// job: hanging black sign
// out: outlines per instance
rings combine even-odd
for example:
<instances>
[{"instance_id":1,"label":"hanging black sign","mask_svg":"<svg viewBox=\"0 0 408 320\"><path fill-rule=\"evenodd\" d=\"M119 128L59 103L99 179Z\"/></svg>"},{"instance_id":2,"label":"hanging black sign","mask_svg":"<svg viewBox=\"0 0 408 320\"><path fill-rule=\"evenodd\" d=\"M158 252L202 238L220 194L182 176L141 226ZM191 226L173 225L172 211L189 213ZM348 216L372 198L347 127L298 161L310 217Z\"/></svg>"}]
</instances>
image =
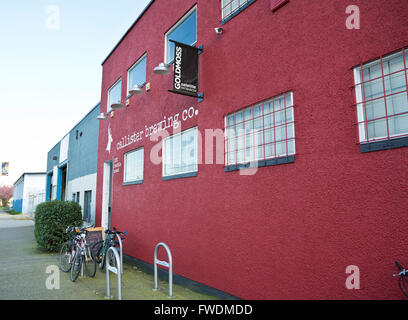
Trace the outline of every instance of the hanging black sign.
<instances>
[{"instance_id":1,"label":"hanging black sign","mask_svg":"<svg viewBox=\"0 0 408 320\"><path fill-rule=\"evenodd\" d=\"M171 40L175 44L174 51L174 62L173 67L174 71L173 86L173 90L168 91L175 93L194 97L198 97L198 54L199 50L198 48L187 45Z\"/></svg>"}]
</instances>

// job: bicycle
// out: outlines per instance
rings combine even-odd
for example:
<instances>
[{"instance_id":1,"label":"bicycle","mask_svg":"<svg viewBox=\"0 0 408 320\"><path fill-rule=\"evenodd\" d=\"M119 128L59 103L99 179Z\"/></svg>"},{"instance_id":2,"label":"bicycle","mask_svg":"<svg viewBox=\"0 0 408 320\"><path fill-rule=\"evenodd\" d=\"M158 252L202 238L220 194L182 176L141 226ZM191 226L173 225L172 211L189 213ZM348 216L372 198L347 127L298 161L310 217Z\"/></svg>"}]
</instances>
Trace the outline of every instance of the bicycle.
<instances>
[{"instance_id":1,"label":"bicycle","mask_svg":"<svg viewBox=\"0 0 408 320\"><path fill-rule=\"evenodd\" d=\"M96 263L99 265L100 270L103 270L106 263L106 255L110 247L118 247L120 242L115 240L115 236L118 235L123 241L128 233L127 231L122 232L115 229L117 228L113 228L113 231L109 230L109 229L105 231L105 239L98 242L93 245L91 250L94 255ZM108 258L110 265L115 266L115 259L112 252Z\"/></svg>"},{"instance_id":2,"label":"bicycle","mask_svg":"<svg viewBox=\"0 0 408 320\"><path fill-rule=\"evenodd\" d=\"M68 227L65 232L74 232L76 233L71 240L64 243L63 244L60 251L60 267L63 272L70 272L70 278L73 283L77 279L83 263L87 273L89 277L94 277L96 272L96 262L86 238L87 232L88 232L86 228L82 228L74 227L72 228Z\"/></svg>"},{"instance_id":3,"label":"bicycle","mask_svg":"<svg viewBox=\"0 0 408 320\"><path fill-rule=\"evenodd\" d=\"M398 261L395 261L396 266L397 266L400 271L398 274L394 274L393 276L397 276L399 277L398 282L399 287L402 293L408 298L408 271L399 264Z\"/></svg>"}]
</instances>

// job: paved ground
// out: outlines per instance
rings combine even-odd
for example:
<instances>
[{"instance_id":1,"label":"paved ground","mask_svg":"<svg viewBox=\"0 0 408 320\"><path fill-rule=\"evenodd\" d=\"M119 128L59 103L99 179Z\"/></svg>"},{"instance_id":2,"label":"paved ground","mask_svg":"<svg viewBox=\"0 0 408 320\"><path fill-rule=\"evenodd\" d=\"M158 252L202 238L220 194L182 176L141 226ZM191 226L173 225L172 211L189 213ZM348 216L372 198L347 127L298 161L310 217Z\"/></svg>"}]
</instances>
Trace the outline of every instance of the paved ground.
<instances>
[{"instance_id":1,"label":"paved ground","mask_svg":"<svg viewBox=\"0 0 408 320\"><path fill-rule=\"evenodd\" d=\"M74 283L70 281L68 273L60 272L60 289L50 290L46 288L46 280L52 274L46 274L47 266L58 266L58 255L44 252L38 249L33 234L33 221L23 216L12 216L0 212L0 300L11 299L62 299L66 300L87 299L104 299L106 291L106 273L98 270L95 278L90 278L85 275ZM122 299L132 299L167 300L167 294L168 286L167 282L159 281L159 291L153 293L152 289L154 281L152 275L142 272L135 267L125 263L122 281ZM194 292L181 286L173 285L174 299L193 300L205 300L216 298ZM111 278L112 289L111 294L117 296L116 277L112 273Z\"/></svg>"}]
</instances>

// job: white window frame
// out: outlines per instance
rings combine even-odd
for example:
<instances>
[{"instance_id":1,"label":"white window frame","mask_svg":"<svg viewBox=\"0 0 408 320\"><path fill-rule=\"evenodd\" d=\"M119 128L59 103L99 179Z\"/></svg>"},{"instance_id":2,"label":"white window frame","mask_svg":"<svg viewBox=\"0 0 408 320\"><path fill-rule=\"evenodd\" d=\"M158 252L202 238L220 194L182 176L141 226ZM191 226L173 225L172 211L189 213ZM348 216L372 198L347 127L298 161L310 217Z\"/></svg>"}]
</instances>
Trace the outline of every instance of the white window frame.
<instances>
[{"instance_id":1,"label":"white window frame","mask_svg":"<svg viewBox=\"0 0 408 320\"><path fill-rule=\"evenodd\" d=\"M127 76L127 94L128 96L129 92L132 88L130 86L130 75L131 71L141 63L144 58L146 58L146 75L145 75L147 78L147 53L145 53L128 69ZM142 83L141 85L143 85ZM146 80L145 81L146 83Z\"/></svg>"},{"instance_id":2,"label":"white window frame","mask_svg":"<svg viewBox=\"0 0 408 320\"><path fill-rule=\"evenodd\" d=\"M111 106L112 102L110 100L110 92L118 83L122 81L122 80L121 76L108 90L107 97L108 104L107 107L107 111L108 113L112 111ZM122 99L122 82L121 84L120 97L120 102ZM116 100L115 102L117 102Z\"/></svg>"},{"instance_id":3,"label":"white window frame","mask_svg":"<svg viewBox=\"0 0 408 320\"><path fill-rule=\"evenodd\" d=\"M124 169L123 182L125 183L129 183L143 181L144 177L144 147L139 147L141 148L134 149L125 153L124 156ZM143 160L142 167L141 177L140 179L136 179L128 180L126 179L127 167L127 156L133 153L137 153L135 152L141 152L143 153L142 162ZM139 178L139 174L138 177Z\"/></svg>"},{"instance_id":4,"label":"white window frame","mask_svg":"<svg viewBox=\"0 0 408 320\"><path fill-rule=\"evenodd\" d=\"M195 11L196 11L196 41L191 44L186 44L192 46L196 45L197 41L197 36L198 32L197 31L198 27L197 22L198 18L197 11L197 5L196 5L191 9L174 25L165 33L164 46L164 62L167 64L172 64L174 60L169 61L167 60L168 46L168 35L172 32L178 27Z\"/></svg>"},{"instance_id":5,"label":"white window frame","mask_svg":"<svg viewBox=\"0 0 408 320\"><path fill-rule=\"evenodd\" d=\"M367 82L367 78L363 84L362 74L365 68L377 65L380 65L382 71L379 79L384 81L385 78L389 78L392 73L403 73L408 71L404 68L395 72L384 73L384 67L383 60L400 54L402 54L402 59L408 60L404 54L408 48L405 48L392 53L383 55L372 61L365 63L363 63L353 68L354 82L354 87L356 103L359 139L359 143L362 144L396 138L407 135L408 132L401 134L387 134L384 136L369 137L369 133L367 127L368 122L373 122L366 119L364 113L364 106L367 102L363 96L363 87ZM373 99L368 99L368 101L385 100L392 95L381 92L381 96ZM387 110L386 109L384 118L388 127L389 118L394 117L387 114ZM408 90L406 86L403 92ZM387 109L386 104L383 108ZM408 64L406 60L404 64ZM378 81L377 79L372 81Z\"/></svg>"},{"instance_id":6,"label":"white window frame","mask_svg":"<svg viewBox=\"0 0 408 320\"><path fill-rule=\"evenodd\" d=\"M163 139L162 142L162 177L164 178L181 175L190 173L194 173L198 172L198 128L197 126L172 135ZM165 173L165 166L166 160L165 162L166 150L166 142L170 139L174 138L178 136L186 133L191 131L196 131L196 138L194 142L195 152L196 150L195 159L196 161L194 170L192 170L188 171L188 170L171 174L167 175Z\"/></svg>"}]
</instances>

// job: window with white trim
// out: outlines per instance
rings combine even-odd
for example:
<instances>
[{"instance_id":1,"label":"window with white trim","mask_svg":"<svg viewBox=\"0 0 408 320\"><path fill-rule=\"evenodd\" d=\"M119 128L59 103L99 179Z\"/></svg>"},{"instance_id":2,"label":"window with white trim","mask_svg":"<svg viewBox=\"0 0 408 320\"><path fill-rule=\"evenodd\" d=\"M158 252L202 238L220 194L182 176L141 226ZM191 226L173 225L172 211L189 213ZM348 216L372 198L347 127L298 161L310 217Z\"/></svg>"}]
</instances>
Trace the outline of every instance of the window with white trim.
<instances>
[{"instance_id":1,"label":"window with white trim","mask_svg":"<svg viewBox=\"0 0 408 320\"><path fill-rule=\"evenodd\" d=\"M226 166L241 164L262 160L285 157L295 155L295 139L293 103L293 93L289 92L264 101L225 116L225 162Z\"/></svg>"},{"instance_id":2,"label":"window with white trim","mask_svg":"<svg viewBox=\"0 0 408 320\"><path fill-rule=\"evenodd\" d=\"M172 40L188 45L194 46L197 41L197 9L198 8L194 7L178 22L165 34L165 62L169 64L173 62L174 58L174 43L169 40Z\"/></svg>"},{"instance_id":3,"label":"window with white trim","mask_svg":"<svg viewBox=\"0 0 408 320\"><path fill-rule=\"evenodd\" d=\"M141 148L127 152L124 156L124 183L137 182L143 180L144 162L144 149L142 146Z\"/></svg>"},{"instance_id":4,"label":"window with white trim","mask_svg":"<svg viewBox=\"0 0 408 320\"><path fill-rule=\"evenodd\" d=\"M407 94L408 74L407 70L408 56L408 50L406 48L395 53L381 57L374 61L359 66L354 69L355 90L357 110L359 139L361 143L371 142L404 136L408 135L408 98Z\"/></svg>"},{"instance_id":5,"label":"window with white trim","mask_svg":"<svg viewBox=\"0 0 408 320\"><path fill-rule=\"evenodd\" d=\"M121 101L121 77L108 91L108 103L107 110L108 112L112 111L111 106L114 103L120 103Z\"/></svg>"},{"instance_id":6,"label":"window with white trim","mask_svg":"<svg viewBox=\"0 0 408 320\"><path fill-rule=\"evenodd\" d=\"M198 129L196 127L163 139L163 177L198 172L198 160L197 133Z\"/></svg>"},{"instance_id":7,"label":"window with white trim","mask_svg":"<svg viewBox=\"0 0 408 320\"><path fill-rule=\"evenodd\" d=\"M255 1L253 0L221 0L222 12L222 20L228 19L240 11L244 6L248 5L253 2Z\"/></svg>"},{"instance_id":8,"label":"window with white trim","mask_svg":"<svg viewBox=\"0 0 408 320\"><path fill-rule=\"evenodd\" d=\"M146 71L147 55L145 54L129 69L128 74L128 88L127 92L132 89L136 84L140 87L141 87L145 84L146 80Z\"/></svg>"}]
</instances>

